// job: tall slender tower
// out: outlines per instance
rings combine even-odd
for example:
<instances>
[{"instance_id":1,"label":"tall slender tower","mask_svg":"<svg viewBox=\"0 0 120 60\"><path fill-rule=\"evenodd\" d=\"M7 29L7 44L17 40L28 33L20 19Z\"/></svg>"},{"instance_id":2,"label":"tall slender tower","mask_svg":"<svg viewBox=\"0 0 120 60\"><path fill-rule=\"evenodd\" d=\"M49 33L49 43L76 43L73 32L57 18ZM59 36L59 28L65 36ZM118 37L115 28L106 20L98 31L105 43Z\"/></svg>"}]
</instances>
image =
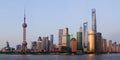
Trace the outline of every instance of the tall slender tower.
<instances>
[{"instance_id":1,"label":"tall slender tower","mask_svg":"<svg viewBox=\"0 0 120 60\"><path fill-rule=\"evenodd\" d=\"M88 24L89 23L85 22L83 24L83 50L86 52L88 49Z\"/></svg>"},{"instance_id":2,"label":"tall slender tower","mask_svg":"<svg viewBox=\"0 0 120 60\"><path fill-rule=\"evenodd\" d=\"M97 29L96 22L96 9L92 9L92 30L96 33L97 33Z\"/></svg>"},{"instance_id":3,"label":"tall slender tower","mask_svg":"<svg viewBox=\"0 0 120 60\"><path fill-rule=\"evenodd\" d=\"M24 54L27 50L27 46L26 37L26 30L27 26L26 21L25 10L24 13L24 23L22 24L23 30L23 38L22 47L22 51Z\"/></svg>"}]
</instances>

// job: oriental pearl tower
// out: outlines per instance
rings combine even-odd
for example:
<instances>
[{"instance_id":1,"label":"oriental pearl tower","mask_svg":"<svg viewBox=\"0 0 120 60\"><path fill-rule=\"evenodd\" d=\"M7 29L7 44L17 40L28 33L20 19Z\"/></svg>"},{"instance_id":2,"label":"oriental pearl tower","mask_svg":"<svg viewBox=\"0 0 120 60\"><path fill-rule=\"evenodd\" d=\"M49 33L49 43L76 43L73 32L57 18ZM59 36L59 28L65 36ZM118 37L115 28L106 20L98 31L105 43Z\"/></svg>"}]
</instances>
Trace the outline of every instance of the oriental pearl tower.
<instances>
[{"instance_id":1,"label":"oriental pearl tower","mask_svg":"<svg viewBox=\"0 0 120 60\"><path fill-rule=\"evenodd\" d=\"M26 38L26 30L27 26L26 21L25 11L24 14L24 23L22 24L23 30L23 36L22 49L22 53L26 53L27 49L27 45Z\"/></svg>"}]
</instances>

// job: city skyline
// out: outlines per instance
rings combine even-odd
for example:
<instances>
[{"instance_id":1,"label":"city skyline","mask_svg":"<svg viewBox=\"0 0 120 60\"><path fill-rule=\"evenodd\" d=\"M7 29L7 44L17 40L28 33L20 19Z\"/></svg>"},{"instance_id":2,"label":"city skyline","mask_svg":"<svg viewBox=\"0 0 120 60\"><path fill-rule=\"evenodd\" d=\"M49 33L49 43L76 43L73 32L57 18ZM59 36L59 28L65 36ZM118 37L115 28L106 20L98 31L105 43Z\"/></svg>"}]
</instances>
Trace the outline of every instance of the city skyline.
<instances>
[{"instance_id":1,"label":"city skyline","mask_svg":"<svg viewBox=\"0 0 120 60\"><path fill-rule=\"evenodd\" d=\"M97 26L97 31L102 33L103 37L106 39L114 41L120 42L118 37L120 32L119 31L120 29L117 24L120 24L118 23L119 21L119 15L116 15L120 13L119 11L120 9L116 12L117 11L113 9L109 11L106 11L112 8L107 9L107 7L105 11L103 10L105 9L100 9L100 8L96 6L96 7L93 6L85 8L81 9L78 5L80 5L76 2L74 2L78 4L72 6L72 1L59 1L51 2L50 5L52 6L46 6L47 8L41 6L39 7L43 8L42 10L46 10L44 12L45 14L44 14L42 13L39 17L40 12L36 9L41 9L33 6L37 6L39 4L37 1L33 1L36 2L37 4L33 5L31 8L31 4L35 4L31 0L30 3L26 2L26 14L27 22L29 26L27 29L27 40L29 43L27 44L30 44L30 41L37 41L38 37L41 36L48 36L52 34L54 34L55 38L55 42L53 43L58 43L58 29L59 29L63 28L68 27L70 31L70 34L73 34L75 38L76 37L76 33L79 29L80 26L82 26L83 22L88 22L89 30L91 29L91 9L94 8L96 9L96 17L98 28ZM23 21L23 17L24 13L23 11L24 6L19 6L21 7L19 8L17 6L21 3L25 4L21 1L18 5L17 3L20 1L16 1L12 2L6 2L13 5L10 5L10 8L7 4L6 7L2 6L0 7L4 8L0 11L2 13L1 18L2 22L0 27L2 27L1 34L1 38L0 36L1 41L0 45L0 49L5 46L5 44L7 40L10 44L10 46L14 47L18 44L21 44L22 42L22 30L21 25ZM63 4L68 4L68 6L66 5L59 4L63 2ZM61 8L59 8L53 5L57 5ZM14 4L11 3L15 3L16 6L13 6ZM110 11L114 10L116 13ZM13 14L10 17L9 16L9 14ZM10 9L10 11L5 10L7 9ZM112 18L112 17L114 14L115 16ZM52 10L47 10L47 9L51 9ZM109 20L110 21L105 21L105 20ZM116 3L115 7L117 5L119 7ZM46 2L49 3L50 1ZM113 3L111 2L112 3L107 3L109 4ZM114 17L118 16L117 18ZM93 2L89 3L92 4L92 3ZM31 9L34 8L36 8L35 9ZM3 14L4 12L5 14L5 15ZM48 15L45 15L47 14L48 12ZM115 18L116 22L114 20ZM5 3L4 0L3 2ZM46 1L41 1L44 2ZM84 2L86 1L81 1ZM51 4L54 3L56 4ZM0 4L3 5L5 4ZM16 7L17 7L17 8L13 8ZM108 14L111 13L110 15ZM6 17L7 17L9 18L5 18ZM8 20L10 19L11 21ZM86 21L81 21L84 20ZM79 0L78 2L80 2ZM104 2L103 4L105 4ZM113 31L114 29L114 33ZM78 7L75 7L76 6ZM53 8L50 8L51 7ZM72 9L73 8L75 9ZM75 12L76 11L78 12ZM80 14L81 13L83 14ZM59 19L60 18L62 19ZM5 24L7 25L4 25ZM7 32L9 33L6 33Z\"/></svg>"}]
</instances>

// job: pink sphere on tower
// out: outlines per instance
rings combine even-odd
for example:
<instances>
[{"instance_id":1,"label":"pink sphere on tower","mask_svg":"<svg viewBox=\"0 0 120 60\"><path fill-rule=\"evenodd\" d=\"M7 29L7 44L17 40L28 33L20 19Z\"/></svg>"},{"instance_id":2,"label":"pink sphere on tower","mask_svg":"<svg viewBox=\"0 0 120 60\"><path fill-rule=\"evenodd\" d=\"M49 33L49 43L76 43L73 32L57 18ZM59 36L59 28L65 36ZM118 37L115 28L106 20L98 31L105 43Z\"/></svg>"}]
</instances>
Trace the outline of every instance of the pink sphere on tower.
<instances>
[{"instance_id":1,"label":"pink sphere on tower","mask_svg":"<svg viewBox=\"0 0 120 60\"><path fill-rule=\"evenodd\" d=\"M27 24L25 22L22 24L23 28L26 28L27 26Z\"/></svg>"}]
</instances>

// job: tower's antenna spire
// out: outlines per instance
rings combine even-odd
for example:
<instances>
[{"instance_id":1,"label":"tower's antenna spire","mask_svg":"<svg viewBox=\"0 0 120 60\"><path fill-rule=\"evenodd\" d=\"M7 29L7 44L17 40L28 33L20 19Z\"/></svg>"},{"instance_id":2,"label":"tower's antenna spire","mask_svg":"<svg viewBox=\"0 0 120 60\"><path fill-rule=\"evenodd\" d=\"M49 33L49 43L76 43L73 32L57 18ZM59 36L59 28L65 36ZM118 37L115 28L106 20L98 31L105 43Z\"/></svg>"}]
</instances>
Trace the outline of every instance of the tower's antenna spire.
<instances>
[{"instance_id":1,"label":"tower's antenna spire","mask_svg":"<svg viewBox=\"0 0 120 60\"><path fill-rule=\"evenodd\" d=\"M24 6L24 24L26 21L26 11Z\"/></svg>"}]
</instances>

